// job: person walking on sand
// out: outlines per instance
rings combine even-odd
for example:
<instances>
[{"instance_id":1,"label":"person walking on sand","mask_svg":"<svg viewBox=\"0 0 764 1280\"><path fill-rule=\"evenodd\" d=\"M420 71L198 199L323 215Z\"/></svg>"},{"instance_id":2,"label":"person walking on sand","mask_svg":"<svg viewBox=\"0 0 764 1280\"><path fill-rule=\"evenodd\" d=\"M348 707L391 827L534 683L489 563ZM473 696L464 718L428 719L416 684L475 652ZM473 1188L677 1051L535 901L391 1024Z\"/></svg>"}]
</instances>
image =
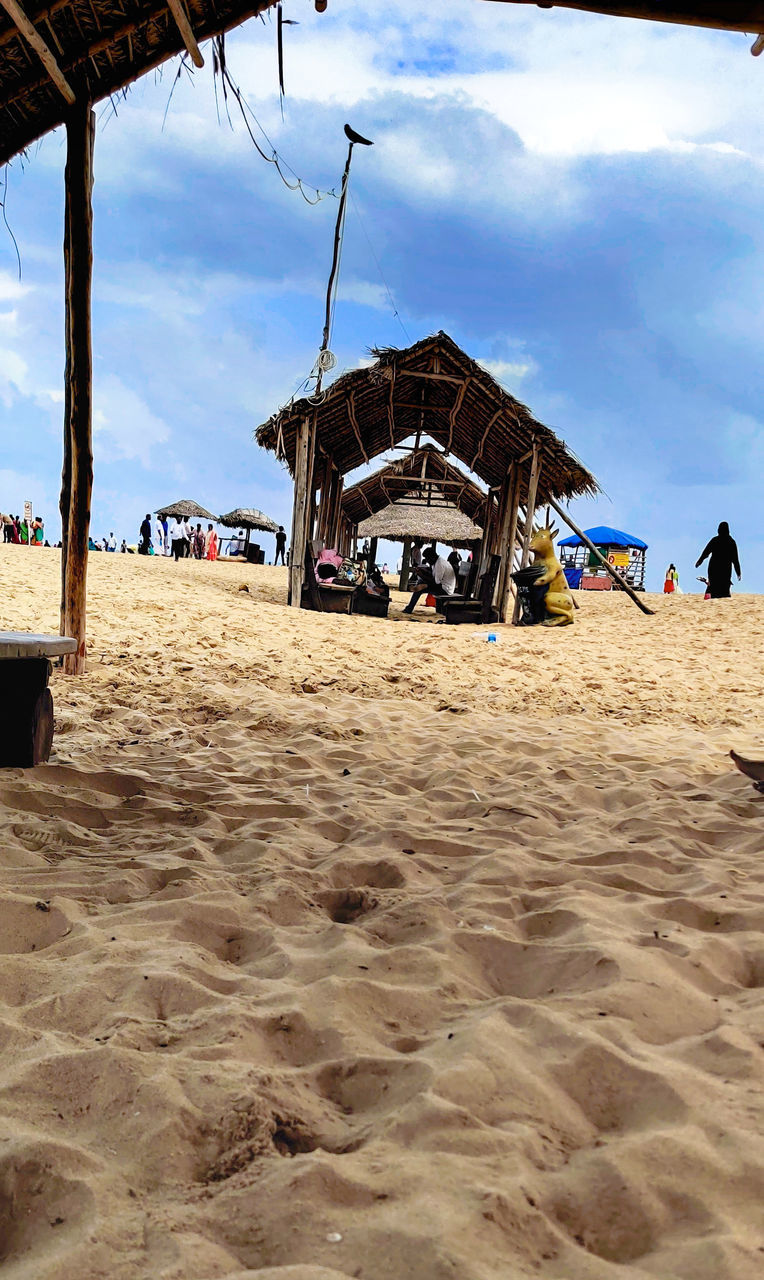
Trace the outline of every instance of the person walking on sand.
<instances>
[{"instance_id":1,"label":"person walking on sand","mask_svg":"<svg viewBox=\"0 0 764 1280\"><path fill-rule=\"evenodd\" d=\"M191 550L193 534L193 530L190 522L187 517L184 517L182 523L183 553L184 558L189 558L191 555Z\"/></svg>"},{"instance_id":2,"label":"person walking on sand","mask_svg":"<svg viewBox=\"0 0 764 1280\"><path fill-rule=\"evenodd\" d=\"M181 522L178 519L173 517L170 525L169 532L173 556L176 562L183 557L183 530Z\"/></svg>"},{"instance_id":3,"label":"person walking on sand","mask_svg":"<svg viewBox=\"0 0 764 1280\"><path fill-rule=\"evenodd\" d=\"M275 536L276 544L276 549L274 562L274 566L278 564L279 556L281 556L282 565L286 564L285 554L286 550L286 534L283 526L280 526Z\"/></svg>"},{"instance_id":4,"label":"person walking on sand","mask_svg":"<svg viewBox=\"0 0 764 1280\"><path fill-rule=\"evenodd\" d=\"M218 538L212 524L209 524L207 532L205 536L205 558L211 561L216 561L218 556Z\"/></svg>"},{"instance_id":5,"label":"person walking on sand","mask_svg":"<svg viewBox=\"0 0 764 1280\"><path fill-rule=\"evenodd\" d=\"M696 562L697 569L710 554L708 569L708 582L710 597L714 599L730 597L731 591L732 569L737 573L738 582L742 578L736 541L730 535L728 522L719 523L717 535L711 539Z\"/></svg>"},{"instance_id":6,"label":"person walking on sand","mask_svg":"<svg viewBox=\"0 0 764 1280\"><path fill-rule=\"evenodd\" d=\"M197 523L196 529L194 530L192 539L193 557L199 560L204 559L206 547L205 538L201 523Z\"/></svg>"},{"instance_id":7,"label":"person walking on sand","mask_svg":"<svg viewBox=\"0 0 764 1280\"><path fill-rule=\"evenodd\" d=\"M138 549L138 553L142 555L148 555L151 541L151 518L150 513L147 513L140 527L140 540Z\"/></svg>"},{"instance_id":8,"label":"person walking on sand","mask_svg":"<svg viewBox=\"0 0 764 1280\"><path fill-rule=\"evenodd\" d=\"M664 594L672 594L679 591L679 576L675 566L672 562L666 571L663 590Z\"/></svg>"}]
</instances>

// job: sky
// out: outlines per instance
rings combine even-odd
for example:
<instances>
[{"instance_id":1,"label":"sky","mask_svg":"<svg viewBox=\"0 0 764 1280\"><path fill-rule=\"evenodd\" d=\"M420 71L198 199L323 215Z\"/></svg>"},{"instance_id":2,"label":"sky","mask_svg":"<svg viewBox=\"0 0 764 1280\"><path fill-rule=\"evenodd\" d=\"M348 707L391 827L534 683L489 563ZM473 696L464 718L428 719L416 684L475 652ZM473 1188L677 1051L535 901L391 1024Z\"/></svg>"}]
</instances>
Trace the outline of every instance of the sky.
<instances>
[{"instance_id":1,"label":"sky","mask_svg":"<svg viewBox=\"0 0 764 1280\"><path fill-rule=\"evenodd\" d=\"M648 588L660 589L667 562L676 562L684 590L696 590L694 561L722 519L739 541L745 591L764 591L762 375L764 148L760 126L764 71L743 35L478 0L332 0L323 15L307 0L285 0L285 101L278 103L275 19L253 20L226 37L227 63L257 121L292 170L315 190L338 189L346 151L345 120L376 144L355 152L340 285L331 344L341 372L366 360L370 346L404 345L443 328L563 439L597 476L604 494L570 506L578 523L614 525L648 541ZM283 466L253 443L253 430L291 397L310 372L319 348L337 202L331 195L312 206L256 153L231 95L226 108L206 44L206 67L192 74L174 62L140 80L120 104L100 103L95 147L93 332L95 473L92 532L135 541L144 512L183 496L216 511L254 505L289 527L292 483ZM21 279L12 238L0 222L0 510L20 511L28 498L56 541L63 405L63 135L57 130L6 169L5 211L21 257ZM399 551L390 545L379 552L392 564Z\"/></svg>"}]
</instances>

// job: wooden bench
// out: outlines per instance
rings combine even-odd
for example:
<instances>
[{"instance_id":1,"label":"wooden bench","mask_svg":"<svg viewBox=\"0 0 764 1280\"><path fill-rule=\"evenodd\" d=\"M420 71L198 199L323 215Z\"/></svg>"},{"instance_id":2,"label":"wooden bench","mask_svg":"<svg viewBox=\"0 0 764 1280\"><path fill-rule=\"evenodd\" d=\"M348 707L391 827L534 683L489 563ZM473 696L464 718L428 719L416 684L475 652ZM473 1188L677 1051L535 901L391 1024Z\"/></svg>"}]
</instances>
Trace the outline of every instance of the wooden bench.
<instances>
[{"instance_id":1,"label":"wooden bench","mask_svg":"<svg viewBox=\"0 0 764 1280\"><path fill-rule=\"evenodd\" d=\"M0 631L0 767L31 767L49 760L53 737L53 701L48 685L52 658L77 651L76 639L60 636Z\"/></svg>"}]
</instances>

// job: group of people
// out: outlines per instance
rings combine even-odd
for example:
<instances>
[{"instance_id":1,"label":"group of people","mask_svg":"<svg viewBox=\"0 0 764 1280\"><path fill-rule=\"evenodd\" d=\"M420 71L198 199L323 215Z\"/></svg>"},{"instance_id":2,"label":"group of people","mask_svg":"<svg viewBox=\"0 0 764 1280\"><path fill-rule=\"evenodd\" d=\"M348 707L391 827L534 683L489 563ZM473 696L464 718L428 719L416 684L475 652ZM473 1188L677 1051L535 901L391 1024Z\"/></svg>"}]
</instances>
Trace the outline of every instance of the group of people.
<instances>
[{"instance_id":1,"label":"group of people","mask_svg":"<svg viewBox=\"0 0 764 1280\"><path fill-rule=\"evenodd\" d=\"M412 572L413 591L410 600L402 612L412 614L421 595L437 597L454 596L469 573L472 555L463 560L458 550L453 549L447 557L439 554L435 544L422 548L420 542L413 542L411 549L410 563Z\"/></svg>"},{"instance_id":2,"label":"group of people","mask_svg":"<svg viewBox=\"0 0 764 1280\"><path fill-rule=\"evenodd\" d=\"M742 580L737 544L730 534L728 522L720 522L716 535L709 541L694 566L699 569L705 559L709 558L708 577L699 577L699 581L705 585L705 599L729 598L731 594L732 573L734 568L738 581ZM681 593L679 582L679 575L675 565L671 562L666 571L663 590L665 594Z\"/></svg>"},{"instance_id":3,"label":"group of people","mask_svg":"<svg viewBox=\"0 0 764 1280\"><path fill-rule=\"evenodd\" d=\"M187 517L165 519L157 518L152 527L151 514L147 513L140 527L138 554L172 556L177 561L184 558L206 559L213 561L218 559L218 537L211 522L205 533L200 522L194 527Z\"/></svg>"},{"instance_id":4,"label":"group of people","mask_svg":"<svg viewBox=\"0 0 764 1280\"><path fill-rule=\"evenodd\" d=\"M40 547L46 545L44 530L44 521L39 517L33 518L29 523L18 515L2 514L0 518L3 530L3 542L18 545L30 545Z\"/></svg>"}]
</instances>

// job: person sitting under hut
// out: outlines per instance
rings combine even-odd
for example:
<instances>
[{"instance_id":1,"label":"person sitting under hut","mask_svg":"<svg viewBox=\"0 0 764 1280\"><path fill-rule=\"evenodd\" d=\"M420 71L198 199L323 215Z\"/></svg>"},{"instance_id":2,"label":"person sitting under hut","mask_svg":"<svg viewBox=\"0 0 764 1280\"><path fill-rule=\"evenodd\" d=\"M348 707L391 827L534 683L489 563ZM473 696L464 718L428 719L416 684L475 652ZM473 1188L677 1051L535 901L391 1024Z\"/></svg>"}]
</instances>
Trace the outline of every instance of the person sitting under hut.
<instances>
[{"instance_id":1,"label":"person sitting under hut","mask_svg":"<svg viewBox=\"0 0 764 1280\"><path fill-rule=\"evenodd\" d=\"M419 580L414 588L410 601L402 612L412 614L420 595L431 594L435 596L453 596L456 585L456 576L452 564L443 556L439 556L435 547L426 547L422 554L422 563L418 570Z\"/></svg>"}]
</instances>

